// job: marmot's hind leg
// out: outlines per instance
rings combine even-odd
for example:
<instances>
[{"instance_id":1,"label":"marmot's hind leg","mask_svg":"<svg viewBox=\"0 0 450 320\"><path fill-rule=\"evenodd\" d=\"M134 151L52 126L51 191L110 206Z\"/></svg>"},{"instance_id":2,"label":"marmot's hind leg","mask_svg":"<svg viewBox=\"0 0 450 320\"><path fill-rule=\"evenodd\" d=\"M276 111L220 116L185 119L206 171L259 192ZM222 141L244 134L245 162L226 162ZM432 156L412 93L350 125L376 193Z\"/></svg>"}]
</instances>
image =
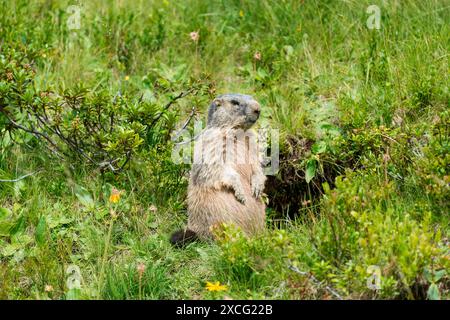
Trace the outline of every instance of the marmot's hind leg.
<instances>
[{"instance_id":1,"label":"marmot's hind leg","mask_svg":"<svg viewBox=\"0 0 450 320\"><path fill-rule=\"evenodd\" d=\"M173 233L170 239L171 244L177 247L182 247L188 244L189 243L193 242L198 239L197 235L194 231L187 229L184 230L180 230Z\"/></svg>"}]
</instances>

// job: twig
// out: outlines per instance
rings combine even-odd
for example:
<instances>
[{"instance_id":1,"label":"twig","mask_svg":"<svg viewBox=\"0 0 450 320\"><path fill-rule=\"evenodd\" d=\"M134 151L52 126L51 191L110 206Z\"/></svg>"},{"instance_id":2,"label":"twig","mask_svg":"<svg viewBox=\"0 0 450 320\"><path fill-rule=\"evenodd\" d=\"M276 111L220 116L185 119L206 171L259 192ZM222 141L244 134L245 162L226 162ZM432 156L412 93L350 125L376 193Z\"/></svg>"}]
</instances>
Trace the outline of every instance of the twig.
<instances>
[{"instance_id":1,"label":"twig","mask_svg":"<svg viewBox=\"0 0 450 320\"><path fill-rule=\"evenodd\" d=\"M0 179L0 182L17 182L27 177L35 174L41 171L42 170L38 170L36 171L35 171L31 173L26 174L18 178L14 179Z\"/></svg>"},{"instance_id":2,"label":"twig","mask_svg":"<svg viewBox=\"0 0 450 320\"><path fill-rule=\"evenodd\" d=\"M104 167L109 167L113 173L114 172L118 171L121 169L117 169L112 165L116 162L120 160L118 159L113 159L115 160L110 160L104 161L100 163L98 163L98 167L101 169L106 168Z\"/></svg>"},{"instance_id":3,"label":"twig","mask_svg":"<svg viewBox=\"0 0 450 320\"><path fill-rule=\"evenodd\" d=\"M181 128L182 129L179 129L171 140L174 141L176 141L180 136L186 128L187 126L190 122L194 116L196 111L195 107L192 107L191 113L190 114L188 118L185 122Z\"/></svg>"},{"instance_id":4,"label":"twig","mask_svg":"<svg viewBox=\"0 0 450 320\"><path fill-rule=\"evenodd\" d=\"M197 138L204 132L200 132L200 133L188 140L179 142L174 144L177 145L181 145L185 144L190 143L193 141L197 140Z\"/></svg>"},{"instance_id":5,"label":"twig","mask_svg":"<svg viewBox=\"0 0 450 320\"><path fill-rule=\"evenodd\" d=\"M37 137L38 136L40 136L47 140L53 147L59 151L59 149L55 143L45 134L31 129L25 127L19 124L12 119L5 113L3 113L6 117L11 123L14 127L18 128L24 131L32 134Z\"/></svg>"},{"instance_id":6,"label":"twig","mask_svg":"<svg viewBox=\"0 0 450 320\"><path fill-rule=\"evenodd\" d=\"M398 141L391 137L387 135L380 133L381 136L394 142L398 144L400 144Z\"/></svg>"},{"instance_id":7,"label":"twig","mask_svg":"<svg viewBox=\"0 0 450 320\"><path fill-rule=\"evenodd\" d=\"M297 267L290 265L289 264L288 268L293 271L301 275L305 276L312 282L316 285L321 286L322 284L322 282L320 281L311 274L310 273L299 270ZM327 285L325 285L325 289L328 291L339 300L343 300L343 298L333 289Z\"/></svg>"},{"instance_id":8,"label":"twig","mask_svg":"<svg viewBox=\"0 0 450 320\"><path fill-rule=\"evenodd\" d=\"M194 88L189 89L189 90L182 92L176 96L171 99L163 108L163 109L158 115L151 123L149 126L150 128L154 126L157 123L164 113L165 112L169 109L172 104L181 98L182 98L188 95L194 91Z\"/></svg>"}]
</instances>

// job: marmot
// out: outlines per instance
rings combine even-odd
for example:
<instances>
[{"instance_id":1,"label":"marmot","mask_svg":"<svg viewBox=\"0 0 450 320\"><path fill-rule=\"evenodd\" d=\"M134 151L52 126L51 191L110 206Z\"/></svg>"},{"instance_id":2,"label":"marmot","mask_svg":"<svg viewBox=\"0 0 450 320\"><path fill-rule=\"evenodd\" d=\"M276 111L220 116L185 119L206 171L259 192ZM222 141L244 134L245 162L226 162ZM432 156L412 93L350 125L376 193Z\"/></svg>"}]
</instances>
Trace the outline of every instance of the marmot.
<instances>
[{"instance_id":1,"label":"marmot","mask_svg":"<svg viewBox=\"0 0 450 320\"><path fill-rule=\"evenodd\" d=\"M182 245L197 238L204 240L212 238L211 228L221 223L232 223L239 227L248 235L253 235L265 229L265 205L260 197L264 188L265 177L256 145L256 136L251 128L259 117L261 109L259 103L250 96L239 94L226 94L216 97L209 107L206 127L196 140L194 150L194 161L190 175L187 200L188 212L188 220L187 229L176 232L172 235L171 242L175 245Z\"/></svg>"}]
</instances>

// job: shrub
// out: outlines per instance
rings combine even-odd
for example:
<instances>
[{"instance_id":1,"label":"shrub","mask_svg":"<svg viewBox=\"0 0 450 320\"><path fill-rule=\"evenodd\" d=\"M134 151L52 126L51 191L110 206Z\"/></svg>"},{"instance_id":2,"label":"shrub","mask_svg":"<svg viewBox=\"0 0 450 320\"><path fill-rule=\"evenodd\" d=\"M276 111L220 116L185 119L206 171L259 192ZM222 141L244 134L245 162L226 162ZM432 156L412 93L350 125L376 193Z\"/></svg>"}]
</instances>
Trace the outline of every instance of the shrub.
<instances>
[{"instance_id":1,"label":"shrub","mask_svg":"<svg viewBox=\"0 0 450 320\"><path fill-rule=\"evenodd\" d=\"M348 293L356 288L370 296L375 294L384 297L399 296L413 298L422 297L423 293L413 292L413 288L423 281L424 270L448 269L448 261L445 257L446 250L441 241L441 230L436 226L432 225L431 214L426 208L415 207L401 200L393 182L380 183L377 178L358 172L347 172L345 178L340 177L336 179L336 189L332 190L325 186L325 195L323 200L322 219L315 227L314 240L321 257L325 257L332 262L333 272L326 275L329 280L336 283L341 290ZM370 274L366 272L371 265L381 268L381 288L377 291L370 292L365 285Z\"/></svg>"},{"instance_id":2,"label":"shrub","mask_svg":"<svg viewBox=\"0 0 450 320\"><path fill-rule=\"evenodd\" d=\"M143 146L152 147L167 142L170 136L166 129L174 127L176 111L170 109L176 101L201 88L201 83L181 84L171 79L158 78L154 85L160 90L156 92L154 101L144 101L140 98L130 98L119 93L112 97L105 89L88 90L81 85L65 90L61 95L50 90L38 92L33 85L34 70L29 65L33 63L25 53L12 50L4 50L0 56L0 128L0 137L4 146L18 139L28 141L32 135L43 143L59 158L80 160L103 170L120 171ZM178 92L174 90L184 84L189 88ZM161 85L162 80L166 85Z\"/></svg>"},{"instance_id":3,"label":"shrub","mask_svg":"<svg viewBox=\"0 0 450 320\"><path fill-rule=\"evenodd\" d=\"M283 279L289 272L290 260L294 258L295 254L292 246L292 242L286 231L282 230L278 230L274 233L252 238L246 237L241 230L231 225L224 225L216 230L215 232L220 250L220 254L215 261L215 268L216 272L224 283L230 282L232 287L256 290L262 295L266 294L273 295L273 290L280 286Z\"/></svg>"},{"instance_id":4,"label":"shrub","mask_svg":"<svg viewBox=\"0 0 450 320\"><path fill-rule=\"evenodd\" d=\"M428 142L418 150L423 154L416 159L413 168L414 172L418 175L421 185L427 195L431 198L433 206L437 212L444 213L450 211L450 204L448 200L450 196L450 133L449 129L450 111L444 111L435 117L428 134Z\"/></svg>"}]
</instances>

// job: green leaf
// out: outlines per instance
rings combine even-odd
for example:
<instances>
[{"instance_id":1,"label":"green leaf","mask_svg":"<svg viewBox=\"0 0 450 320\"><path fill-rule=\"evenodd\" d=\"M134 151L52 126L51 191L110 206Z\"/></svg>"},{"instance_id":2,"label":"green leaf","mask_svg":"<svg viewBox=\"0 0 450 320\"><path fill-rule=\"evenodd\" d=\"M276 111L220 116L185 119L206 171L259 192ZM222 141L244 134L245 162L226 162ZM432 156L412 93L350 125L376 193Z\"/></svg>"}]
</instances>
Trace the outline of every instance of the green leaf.
<instances>
[{"instance_id":1,"label":"green leaf","mask_svg":"<svg viewBox=\"0 0 450 320\"><path fill-rule=\"evenodd\" d=\"M263 81L267 78L268 78L269 75L267 71L261 68L259 69L258 70L255 75L255 79L259 81Z\"/></svg>"},{"instance_id":2,"label":"green leaf","mask_svg":"<svg viewBox=\"0 0 450 320\"><path fill-rule=\"evenodd\" d=\"M10 215L10 211L8 209L1 207L0 208L0 220L2 220L9 216Z\"/></svg>"},{"instance_id":3,"label":"green leaf","mask_svg":"<svg viewBox=\"0 0 450 320\"><path fill-rule=\"evenodd\" d=\"M13 222L9 221L0 221L0 237L6 237L10 236L10 230L13 225Z\"/></svg>"},{"instance_id":4,"label":"green leaf","mask_svg":"<svg viewBox=\"0 0 450 320\"><path fill-rule=\"evenodd\" d=\"M442 277L446 275L446 270L444 269L437 271L430 271L429 269L425 269L424 272L425 279L429 282L432 283L438 282Z\"/></svg>"},{"instance_id":5,"label":"green leaf","mask_svg":"<svg viewBox=\"0 0 450 320\"><path fill-rule=\"evenodd\" d=\"M441 269L443 270L435 271L434 275L433 279L434 277L434 282L438 282L442 277L446 275L446 271L445 269Z\"/></svg>"},{"instance_id":6,"label":"green leaf","mask_svg":"<svg viewBox=\"0 0 450 320\"><path fill-rule=\"evenodd\" d=\"M95 205L94 201L92 197L88 191L83 187L82 186L76 185L75 188L75 194L79 201L80 201L82 205L88 208L93 208Z\"/></svg>"},{"instance_id":7,"label":"green leaf","mask_svg":"<svg viewBox=\"0 0 450 320\"><path fill-rule=\"evenodd\" d=\"M433 282L432 274L431 273L428 268L425 268L424 272L424 276L427 281L429 282Z\"/></svg>"},{"instance_id":8,"label":"green leaf","mask_svg":"<svg viewBox=\"0 0 450 320\"><path fill-rule=\"evenodd\" d=\"M311 151L315 154L320 154L326 151L327 145L325 141L318 141L314 143L311 149Z\"/></svg>"},{"instance_id":9,"label":"green leaf","mask_svg":"<svg viewBox=\"0 0 450 320\"><path fill-rule=\"evenodd\" d=\"M41 216L37 225L35 232L35 236L36 242L40 245L44 244L45 240L46 230L47 232L47 227L46 220L44 216Z\"/></svg>"},{"instance_id":10,"label":"green leaf","mask_svg":"<svg viewBox=\"0 0 450 320\"><path fill-rule=\"evenodd\" d=\"M101 220L102 219L109 214L109 211L105 208L100 208L96 210L95 211L95 217L97 220Z\"/></svg>"},{"instance_id":11,"label":"green leaf","mask_svg":"<svg viewBox=\"0 0 450 320\"><path fill-rule=\"evenodd\" d=\"M308 184L315 176L317 167L317 162L315 159L311 159L307 161L305 173L305 179Z\"/></svg>"},{"instance_id":12,"label":"green leaf","mask_svg":"<svg viewBox=\"0 0 450 320\"><path fill-rule=\"evenodd\" d=\"M9 232L9 233L11 236L19 233L25 230L25 219L23 215L21 215L10 229Z\"/></svg>"},{"instance_id":13,"label":"green leaf","mask_svg":"<svg viewBox=\"0 0 450 320\"><path fill-rule=\"evenodd\" d=\"M330 124L325 123L327 124L322 124L320 127L320 129L326 132L331 135L340 135L340 128Z\"/></svg>"},{"instance_id":14,"label":"green leaf","mask_svg":"<svg viewBox=\"0 0 450 320\"><path fill-rule=\"evenodd\" d=\"M8 244L3 247L0 251L0 252L3 257L8 257L13 255L19 250L23 247L22 246L20 243L11 243L13 244Z\"/></svg>"},{"instance_id":15,"label":"green leaf","mask_svg":"<svg viewBox=\"0 0 450 320\"><path fill-rule=\"evenodd\" d=\"M432 283L429 288L427 294L427 298L430 300L440 300L440 293L438 288L436 284L434 283Z\"/></svg>"},{"instance_id":16,"label":"green leaf","mask_svg":"<svg viewBox=\"0 0 450 320\"><path fill-rule=\"evenodd\" d=\"M50 216L46 218L46 223L49 229L52 229L61 225L64 225L69 224L75 220L71 217L59 216Z\"/></svg>"},{"instance_id":17,"label":"green leaf","mask_svg":"<svg viewBox=\"0 0 450 320\"><path fill-rule=\"evenodd\" d=\"M325 194L328 194L330 191L331 190L329 185L328 182L324 182L322 185L323 189Z\"/></svg>"}]
</instances>

